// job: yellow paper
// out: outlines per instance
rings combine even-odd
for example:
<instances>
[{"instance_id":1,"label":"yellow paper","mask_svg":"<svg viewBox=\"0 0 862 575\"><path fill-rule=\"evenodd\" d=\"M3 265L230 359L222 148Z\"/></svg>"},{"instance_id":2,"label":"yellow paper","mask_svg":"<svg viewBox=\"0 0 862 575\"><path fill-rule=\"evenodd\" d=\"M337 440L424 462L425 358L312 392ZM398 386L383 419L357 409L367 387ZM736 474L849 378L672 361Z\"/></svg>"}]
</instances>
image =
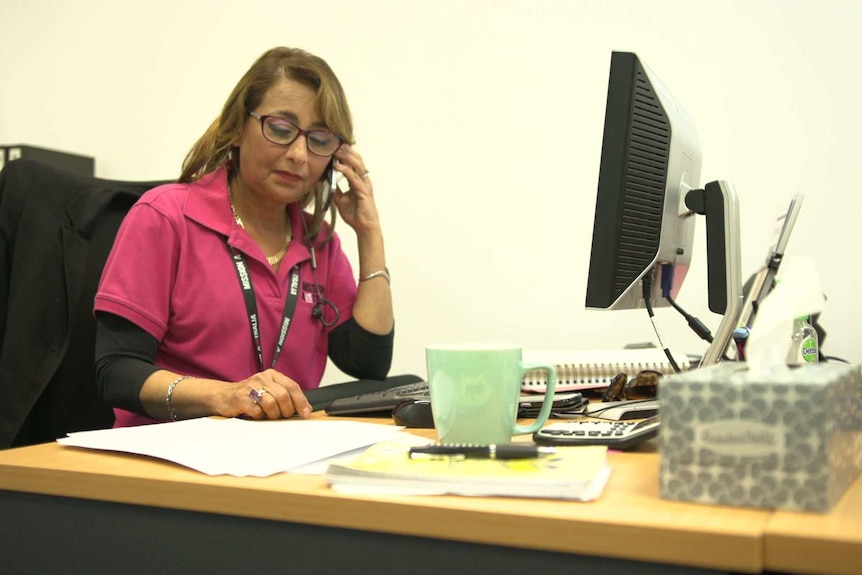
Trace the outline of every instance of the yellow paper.
<instances>
[{"instance_id":1,"label":"yellow paper","mask_svg":"<svg viewBox=\"0 0 862 575\"><path fill-rule=\"evenodd\" d=\"M459 494L582 499L585 495L600 493L607 476L606 456L608 448L601 446L558 447L553 455L528 459L502 460L471 458L409 458L409 446L394 440L376 444L352 461L330 465L326 479L332 484L374 485L377 489L388 487L400 490L415 486L416 491Z\"/></svg>"}]
</instances>

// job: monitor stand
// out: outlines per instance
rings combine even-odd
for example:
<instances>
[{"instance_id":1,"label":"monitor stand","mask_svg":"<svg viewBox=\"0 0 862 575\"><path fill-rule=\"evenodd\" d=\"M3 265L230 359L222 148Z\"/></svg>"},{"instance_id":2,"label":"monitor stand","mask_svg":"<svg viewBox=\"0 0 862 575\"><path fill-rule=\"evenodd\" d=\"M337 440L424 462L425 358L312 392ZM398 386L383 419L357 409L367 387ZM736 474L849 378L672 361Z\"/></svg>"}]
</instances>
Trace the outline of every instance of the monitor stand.
<instances>
[{"instance_id":1,"label":"monitor stand","mask_svg":"<svg viewBox=\"0 0 862 575\"><path fill-rule=\"evenodd\" d=\"M686 194L685 202L690 211L706 216L706 231L709 309L715 313L724 314L721 323L698 367L704 367L718 363L724 356L732 336L733 330L738 326L742 307L741 257L739 207L737 195L734 188L730 182L721 180L707 183L703 189L692 190Z\"/></svg>"}]
</instances>

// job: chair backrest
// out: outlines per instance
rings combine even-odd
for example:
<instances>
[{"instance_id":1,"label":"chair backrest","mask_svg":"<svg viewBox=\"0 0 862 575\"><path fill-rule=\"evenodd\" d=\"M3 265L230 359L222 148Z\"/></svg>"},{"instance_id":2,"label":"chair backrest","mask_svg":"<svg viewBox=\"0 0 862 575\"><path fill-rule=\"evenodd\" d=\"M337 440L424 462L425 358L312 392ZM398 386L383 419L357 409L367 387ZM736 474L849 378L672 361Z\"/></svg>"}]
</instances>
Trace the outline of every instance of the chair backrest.
<instances>
[{"instance_id":1,"label":"chair backrest","mask_svg":"<svg viewBox=\"0 0 862 575\"><path fill-rule=\"evenodd\" d=\"M113 424L113 412L97 396L94 369L95 321L93 315L93 300L104 265L123 217L144 192L164 182L132 182L108 180L78 175L30 160L21 159L7 163L0 175L0 448L52 441L70 432L108 427Z\"/></svg>"}]
</instances>

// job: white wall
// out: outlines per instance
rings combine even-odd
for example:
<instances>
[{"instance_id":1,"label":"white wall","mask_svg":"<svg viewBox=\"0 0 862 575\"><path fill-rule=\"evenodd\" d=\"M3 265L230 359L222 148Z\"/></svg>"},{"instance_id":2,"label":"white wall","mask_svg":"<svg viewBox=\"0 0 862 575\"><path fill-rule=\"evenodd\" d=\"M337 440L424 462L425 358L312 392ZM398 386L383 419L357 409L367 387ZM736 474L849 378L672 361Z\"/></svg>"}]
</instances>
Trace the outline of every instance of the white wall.
<instances>
[{"instance_id":1,"label":"white wall","mask_svg":"<svg viewBox=\"0 0 862 575\"><path fill-rule=\"evenodd\" d=\"M852 0L738 0L720 2L599 0L323 0L300 2L265 0L151 0L144 2L85 0L1 0L0 15L0 143L27 143L96 156L98 176L117 179L175 178L187 149L216 115L233 84L259 54L273 45L297 45L325 57L342 79L355 115L359 148L370 167L385 228L396 303L397 335L393 372L424 373L424 345L430 342L484 340L519 342L533 349L607 348L656 339L645 312L600 312L583 310L610 54L612 50L636 51L696 119L704 150L703 180L728 179L738 188L742 212L743 276L747 277L764 260L774 217L798 190L808 195L788 252L814 258L829 301L821 321L829 333L823 349L831 354L862 362L856 330L862 318L854 293L858 287L859 144L862 91L859 69L862 4ZM720 318L707 310L704 225L697 227L697 260L678 301L715 330ZM673 310L661 309L657 317L666 341L675 352L702 352L705 348ZM339 228L355 261L355 244L343 222ZM324 381L345 379L332 368Z\"/></svg>"}]
</instances>

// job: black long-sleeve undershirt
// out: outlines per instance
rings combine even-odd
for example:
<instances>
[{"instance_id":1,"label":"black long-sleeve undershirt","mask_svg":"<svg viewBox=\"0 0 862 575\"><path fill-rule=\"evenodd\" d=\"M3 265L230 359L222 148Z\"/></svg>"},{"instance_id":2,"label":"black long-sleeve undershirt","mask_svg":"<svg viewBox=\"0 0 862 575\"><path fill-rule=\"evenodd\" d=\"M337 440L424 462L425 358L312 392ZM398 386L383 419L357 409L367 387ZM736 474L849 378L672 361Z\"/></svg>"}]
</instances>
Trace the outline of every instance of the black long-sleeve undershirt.
<instances>
[{"instance_id":1,"label":"black long-sleeve undershirt","mask_svg":"<svg viewBox=\"0 0 862 575\"><path fill-rule=\"evenodd\" d=\"M155 363L158 346L157 340L140 327L126 319L111 313L101 312L96 315L97 326L95 349L95 365L97 389L103 401L114 407L147 415L140 402L140 391L145 380L154 372L160 369ZM358 379L385 379L391 366L394 337L394 329L385 335L377 335L366 330L351 318L332 329L328 337L329 357L341 371Z\"/></svg>"}]
</instances>

